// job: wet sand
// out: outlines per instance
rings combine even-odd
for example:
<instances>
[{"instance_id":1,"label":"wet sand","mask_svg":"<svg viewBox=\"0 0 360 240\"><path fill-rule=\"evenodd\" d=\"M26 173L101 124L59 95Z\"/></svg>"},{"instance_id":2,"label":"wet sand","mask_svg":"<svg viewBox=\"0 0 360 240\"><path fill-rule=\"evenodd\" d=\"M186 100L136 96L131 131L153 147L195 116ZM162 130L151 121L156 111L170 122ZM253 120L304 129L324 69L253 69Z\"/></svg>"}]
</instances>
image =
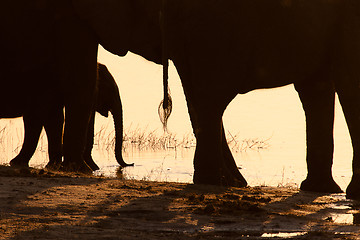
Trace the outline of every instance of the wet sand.
<instances>
[{"instance_id":1,"label":"wet sand","mask_svg":"<svg viewBox=\"0 0 360 240\"><path fill-rule=\"evenodd\" d=\"M344 194L331 195L303 192L296 189L267 187L230 188L167 182L155 182L84 176L75 174L65 174L34 169L26 170L15 170L9 167L1 166L0 171L0 239L150 239L282 239L286 238L297 239L360 239L360 204L346 199Z\"/></svg>"}]
</instances>

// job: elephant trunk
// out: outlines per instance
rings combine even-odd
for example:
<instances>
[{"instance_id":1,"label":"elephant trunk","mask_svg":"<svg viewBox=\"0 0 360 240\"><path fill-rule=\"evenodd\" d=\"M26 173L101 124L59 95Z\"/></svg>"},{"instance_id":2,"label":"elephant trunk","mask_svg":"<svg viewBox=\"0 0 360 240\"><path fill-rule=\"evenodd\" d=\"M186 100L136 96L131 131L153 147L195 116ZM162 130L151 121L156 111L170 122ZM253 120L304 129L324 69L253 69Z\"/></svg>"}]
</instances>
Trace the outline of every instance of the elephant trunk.
<instances>
[{"instance_id":1,"label":"elephant trunk","mask_svg":"<svg viewBox=\"0 0 360 240\"><path fill-rule=\"evenodd\" d=\"M113 116L114 121L115 135L115 157L117 161L122 167L133 166L134 164L135 163L127 164L124 160L122 154L123 134L123 121L122 106L121 102L120 97L118 97L113 101L113 105L110 111Z\"/></svg>"}]
</instances>

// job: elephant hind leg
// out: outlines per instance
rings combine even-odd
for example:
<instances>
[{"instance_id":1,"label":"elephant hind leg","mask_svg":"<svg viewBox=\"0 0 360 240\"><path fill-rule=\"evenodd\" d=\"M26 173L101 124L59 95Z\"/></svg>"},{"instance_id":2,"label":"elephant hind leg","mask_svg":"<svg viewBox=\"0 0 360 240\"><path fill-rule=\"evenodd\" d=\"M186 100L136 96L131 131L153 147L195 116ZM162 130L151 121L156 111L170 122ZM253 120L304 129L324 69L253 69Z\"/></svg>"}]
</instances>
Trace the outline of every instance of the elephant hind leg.
<instances>
[{"instance_id":1,"label":"elephant hind leg","mask_svg":"<svg viewBox=\"0 0 360 240\"><path fill-rule=\"evenodd\" d=\"M195 132L197 143L194 159L194 184L200 184L220 185L229 186L244 187L248 184L239 171L226 141L222 125L221 116L218 118L211 116L207 121L199 124L197 128L195 128Z\"/></svg>"},{"instance_id":2,"label":"elephant hind leg","mask_svg":"<svg viewBox=\"0 0 360 240\"><path fill-rule=\"evenodd\" d=\"M10 161L10 166L20 168L26 168L30 166L28 164L36 149L38 142L42 129L42 124L40 120L39 121L38 116L34 117L32 116L24 115L23 119L25 132L24 142L22 148L20 152L15 158Z\"/></svg>"},{"instance_id":3,"label":"elephant hind leg","mask_svg":"<svg viewBox=\"0 0 360 240\"><path fill-rule=\"evenodd\" d=\"M216 109L215 103L212 108L207 107L207 108L195 106L193 102L188 101L190 116L197 142L194 159L194 175L193 180L195 184L223 185L228 186L244 187L247 185L246 181L240 173L233 158L225 138L224 130L222 124L222 115L223 111L220 109Z\"/></svg>"},{"instance_id":4,"label":"elephant hind leg","mask_svg":"<svg viewBox=\"0 0 360 240\"><path fill-rule=\"evenodd\" d=\"M308 172L307 177L301 184L300 190L319 192L337 193L342 192L341 188L337 185L332 176L333 152L334 145L333 140L334 105L335 92L331 82L318 82L314 81L314 84L310 86L304 86L300 84L295 84L296 91L297 90L305 112L306 120L306 130L307 152L306 160Z\"/></svg>"},{"instance_id":5,"label":"elephant hind leg","mask_svg":"<svg viewBox=\"0 0 360 240\"><path fill-rule=\"evenodd\" d=\"M94 142L94 133L95 115L95 111L92 111L88 128L87 133L87 140L84 155L84 159L87 165L94 171L98 170L100 169L96 163L94 161L91 154Z\"/></svg>"},{"instance_id":6,"label":"elephant hind leg","mask_svg":"<svg viewBox=\"0 0 360 240\"><path fill-rule=\"evenodd\" d=\"M91 109L91 105L86 102L91 102L91 98L86 98L82 101L74 101L70 104L65 106L65 116L66 116L64 132L63 142L64 160L62 163L61 170L65 171L74 172L78 172L86 174L92 174L92 169L88 166L84 160L84 153L86 142L87 127L88 127Z\"/></svg>"},{"instance_id":7,"label":"elephant hind leg","mask_svg":"<svg viewBox=\"0 0 360 240\"><path fill-rule=\"evenodd\" d=\"M353 161L352 163L353 173L351 181L346 190L346 194L347 198L360 200L360 123L359 125L360 117L360 94L359 85L357 84L352 85L343 81L338 81L336 85L336 90L338 94L339 98L345 117L348 127L351 138L353 150Z\"/></svg>"},{"instance_id":8,"label":"elephant hind leg","mask_svg":"<svg viewBox=\"0 0 360 240\"><path fill-rule=\"evenodd\" d=\"M48 147L49 161L45 168L51 170L57 170L61 167L63 153L62 148L63 125L64 121L64 116L62 106L53 109L44 123L44 127L47 135L48 141Z\"/></svg>"}]
</instances>

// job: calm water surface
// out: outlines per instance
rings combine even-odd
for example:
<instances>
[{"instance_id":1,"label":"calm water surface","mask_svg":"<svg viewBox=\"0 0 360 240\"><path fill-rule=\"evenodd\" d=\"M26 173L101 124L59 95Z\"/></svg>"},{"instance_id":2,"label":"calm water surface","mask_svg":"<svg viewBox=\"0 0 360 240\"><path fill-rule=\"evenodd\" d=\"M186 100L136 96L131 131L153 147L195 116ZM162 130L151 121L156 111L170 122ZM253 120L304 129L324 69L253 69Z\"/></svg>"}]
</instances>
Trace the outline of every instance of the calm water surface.
<instances>
[{"instance_id":1,"label":"calm water surface","mask_svg":"<svg viewBox=\"0 0 360 240\"><path fill-rule=\"evenodd\" d=\"M268 185L272 186L285 185L298 186L305 177L306 173L305 150L305 119L301 104L292 85L270 90L257 90L244 95L238 95L228 107L224 116L224 124L226 130L237 136L237 141L249 139L265 140L269 145L268 149L233 151L236 160L241 172L252 186L257 185ZM143 132L157 130L158 135L162 135L162 128L157 113L157 107L162 98L162 68L135 55L129 54L125 57L119 58L100 48L99 61L107 65L118 84L124 109L124 129L141 129ZM186 149L182 148L165 151L138 151L134 149L126 149L124 154L126 162L134 162L136 166L125 169L123 173L127 178L167 181L191 182L193 171L192 159L194 154L194 148ZM335 179L344 190L350 180L352 151L348 132L340 105L336 103L335 134L335 147L333 171ZM173 65L171 65L169 83L174 103L173 108L173 113L169 121L169 130L179 138L192 133L184 95L179 78ZM118 165L111 150L104 146L107 137L112 135L113 127L112 119L96 116L96 131L102 133L93 150L94 159L102 169L95 174L110 175L114 176ZM2 153L0 163L8 163L11 158L17 154L21 145L23 136L22 123L21 119L9 120L2 119L0 123L0 149ZM36 153L31 162L30 166L43 167L47 161L47 147L46 138L43 134Z\"/></svg>"}]
</instances>

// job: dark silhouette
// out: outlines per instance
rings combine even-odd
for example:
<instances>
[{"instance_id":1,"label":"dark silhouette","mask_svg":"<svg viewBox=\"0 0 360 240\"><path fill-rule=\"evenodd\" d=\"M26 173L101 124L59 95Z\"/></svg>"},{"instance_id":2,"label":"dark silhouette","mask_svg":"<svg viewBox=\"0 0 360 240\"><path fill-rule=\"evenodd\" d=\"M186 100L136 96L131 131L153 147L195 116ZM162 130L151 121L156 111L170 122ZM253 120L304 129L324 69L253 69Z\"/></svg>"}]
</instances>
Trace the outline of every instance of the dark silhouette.
<instances>
[{"instance_id":1,"label":"dark silhouette","mask_svg":"<svg viewBox=\"0 0 360 240\"><path fill-rule=\"evenodd\" d=\"M122 117L122 106L118 88L116 83L113 77L105 65L99 63L98 66L97 94L94 108L87 134L87 146L86 144L84 159L88 166L93 170L98 170L99 168L92 158L91 153L93 147L94 131L94 123L95 111L99 112L103 117L108 117L108 112L112 113L114 119L115 133L115 155L118 162L122 167L133 166L133 164L128 164L123 160L122 153L123 130ZM24 116L25 137L23 146L20 152L10 163L11 166L18 167L27 167L30 160L35 151L43 125L44 125L49 141L48 147L49 149L49 162L46 168L58 170L62 161L62 143L63 121L64 119L62 106L57 106L58 112L56 115L59 119L50 118L56 122L48 122L38 118L37 116Z\"/></svg>"},{"instance_id":2,"label":"dark silhouette","mask_svg":"<svg viewBox=\"0 0 360 240\"><path fill-rule=\"evenodd\" d=\"M14 93L21 93L18 101L0 107L0 112L24 108L24 99L29 98L34 106L33 89L46 89L39 79L15 83L20 89L13 87L6 77L16 73L35 77L39 67L47 66L53 76L51 84L58 84L64 101L66 116L64 140L64 167L70 170L87 171L82 155L96 81L96 55L98 43L114 54L123 56L129 50L154 62L167 64L167 58L173 61L181 78L197 143L194 159L194 183L246 186L246 182L238 170L225 139L222 118L225 108L235 96L255 89L277 87L293 83L300 96L306 116L307 128L307 158L308 176L301 186L303 190L323 192L340 192L341 190L332 177L334 95L337 91L348 124L354 153L353 162L353 176L347 191L348 198L360 198L360 127L358 123L360 118L359 63L360 58L359 23L360 2L356 0L341 1L305 0L250 0L96 0L42 1L37 4L32 1L19 0L14 3L5 0L0 11L1 43L1 72L5 74L2 89L11 89L1 96L0 103L13 98Z\"/></svg>"},{"instance_id":3,"label":"dark silhouette","mask_svg":"<svg viewBox=\"0 0 360 240\"><path fill-rule=\"evenodd\" d=\"M97 70L97 57L98 39L77 15L74 11L71 1L49 1L21 0L17 2L7 0L2 3L0 11L0 27L1 31L0 46L1 59L0 64L1 79L0 116L14 117L19 115L28 116L36 116L49 122L53 123L52 118L61 119L56 115L59 111L52 106L65 106L66 119L63 140L63 147L64 159L62 166L64 170L77 171L88 173L93 172L84 161L83 157L86 141L86 134L94 101Z\"/></svg>"},{"instance_id":4,"label":"dark silhouette","mask_svg":"<svg viewBox=\"0 0 360 240\"><path fill-rule=\"evenodd\" d=\"M184 0L122 1L78 0L76 5L80 10L80 16L92 26L99 37L113 27L108 24L112 16L118 16L119 25L114 24L112 32L123 29L120 39L111 37L115 41L101 42L106 49L116 54L122 42L129 50L157 63L163 63L163 56L172 60L181 78L197 143L194 159L194 183L246 186L246 181L239 172L225 139L222 116L227 105L238 93L243 94L255 89L278 87L293 83L300 96L306 116L307 130L307 160L308 176L301 186L302 190L322 192L342 192L333 179L332 173L334 100L335 91L338 93L347 121L352 139L354 154L353 162L354 174L351 182L347 189L347 196L351 198L360 198L360 127L358 123L360 118L360 101L358 60L360 60L359 37L358 28L360 5L356 0L340 1L309 0L305 1L259 0L248 1L244 0ZM130 29L125 27L123 21L134 23Z\"/></svg>"}]
</instances>

